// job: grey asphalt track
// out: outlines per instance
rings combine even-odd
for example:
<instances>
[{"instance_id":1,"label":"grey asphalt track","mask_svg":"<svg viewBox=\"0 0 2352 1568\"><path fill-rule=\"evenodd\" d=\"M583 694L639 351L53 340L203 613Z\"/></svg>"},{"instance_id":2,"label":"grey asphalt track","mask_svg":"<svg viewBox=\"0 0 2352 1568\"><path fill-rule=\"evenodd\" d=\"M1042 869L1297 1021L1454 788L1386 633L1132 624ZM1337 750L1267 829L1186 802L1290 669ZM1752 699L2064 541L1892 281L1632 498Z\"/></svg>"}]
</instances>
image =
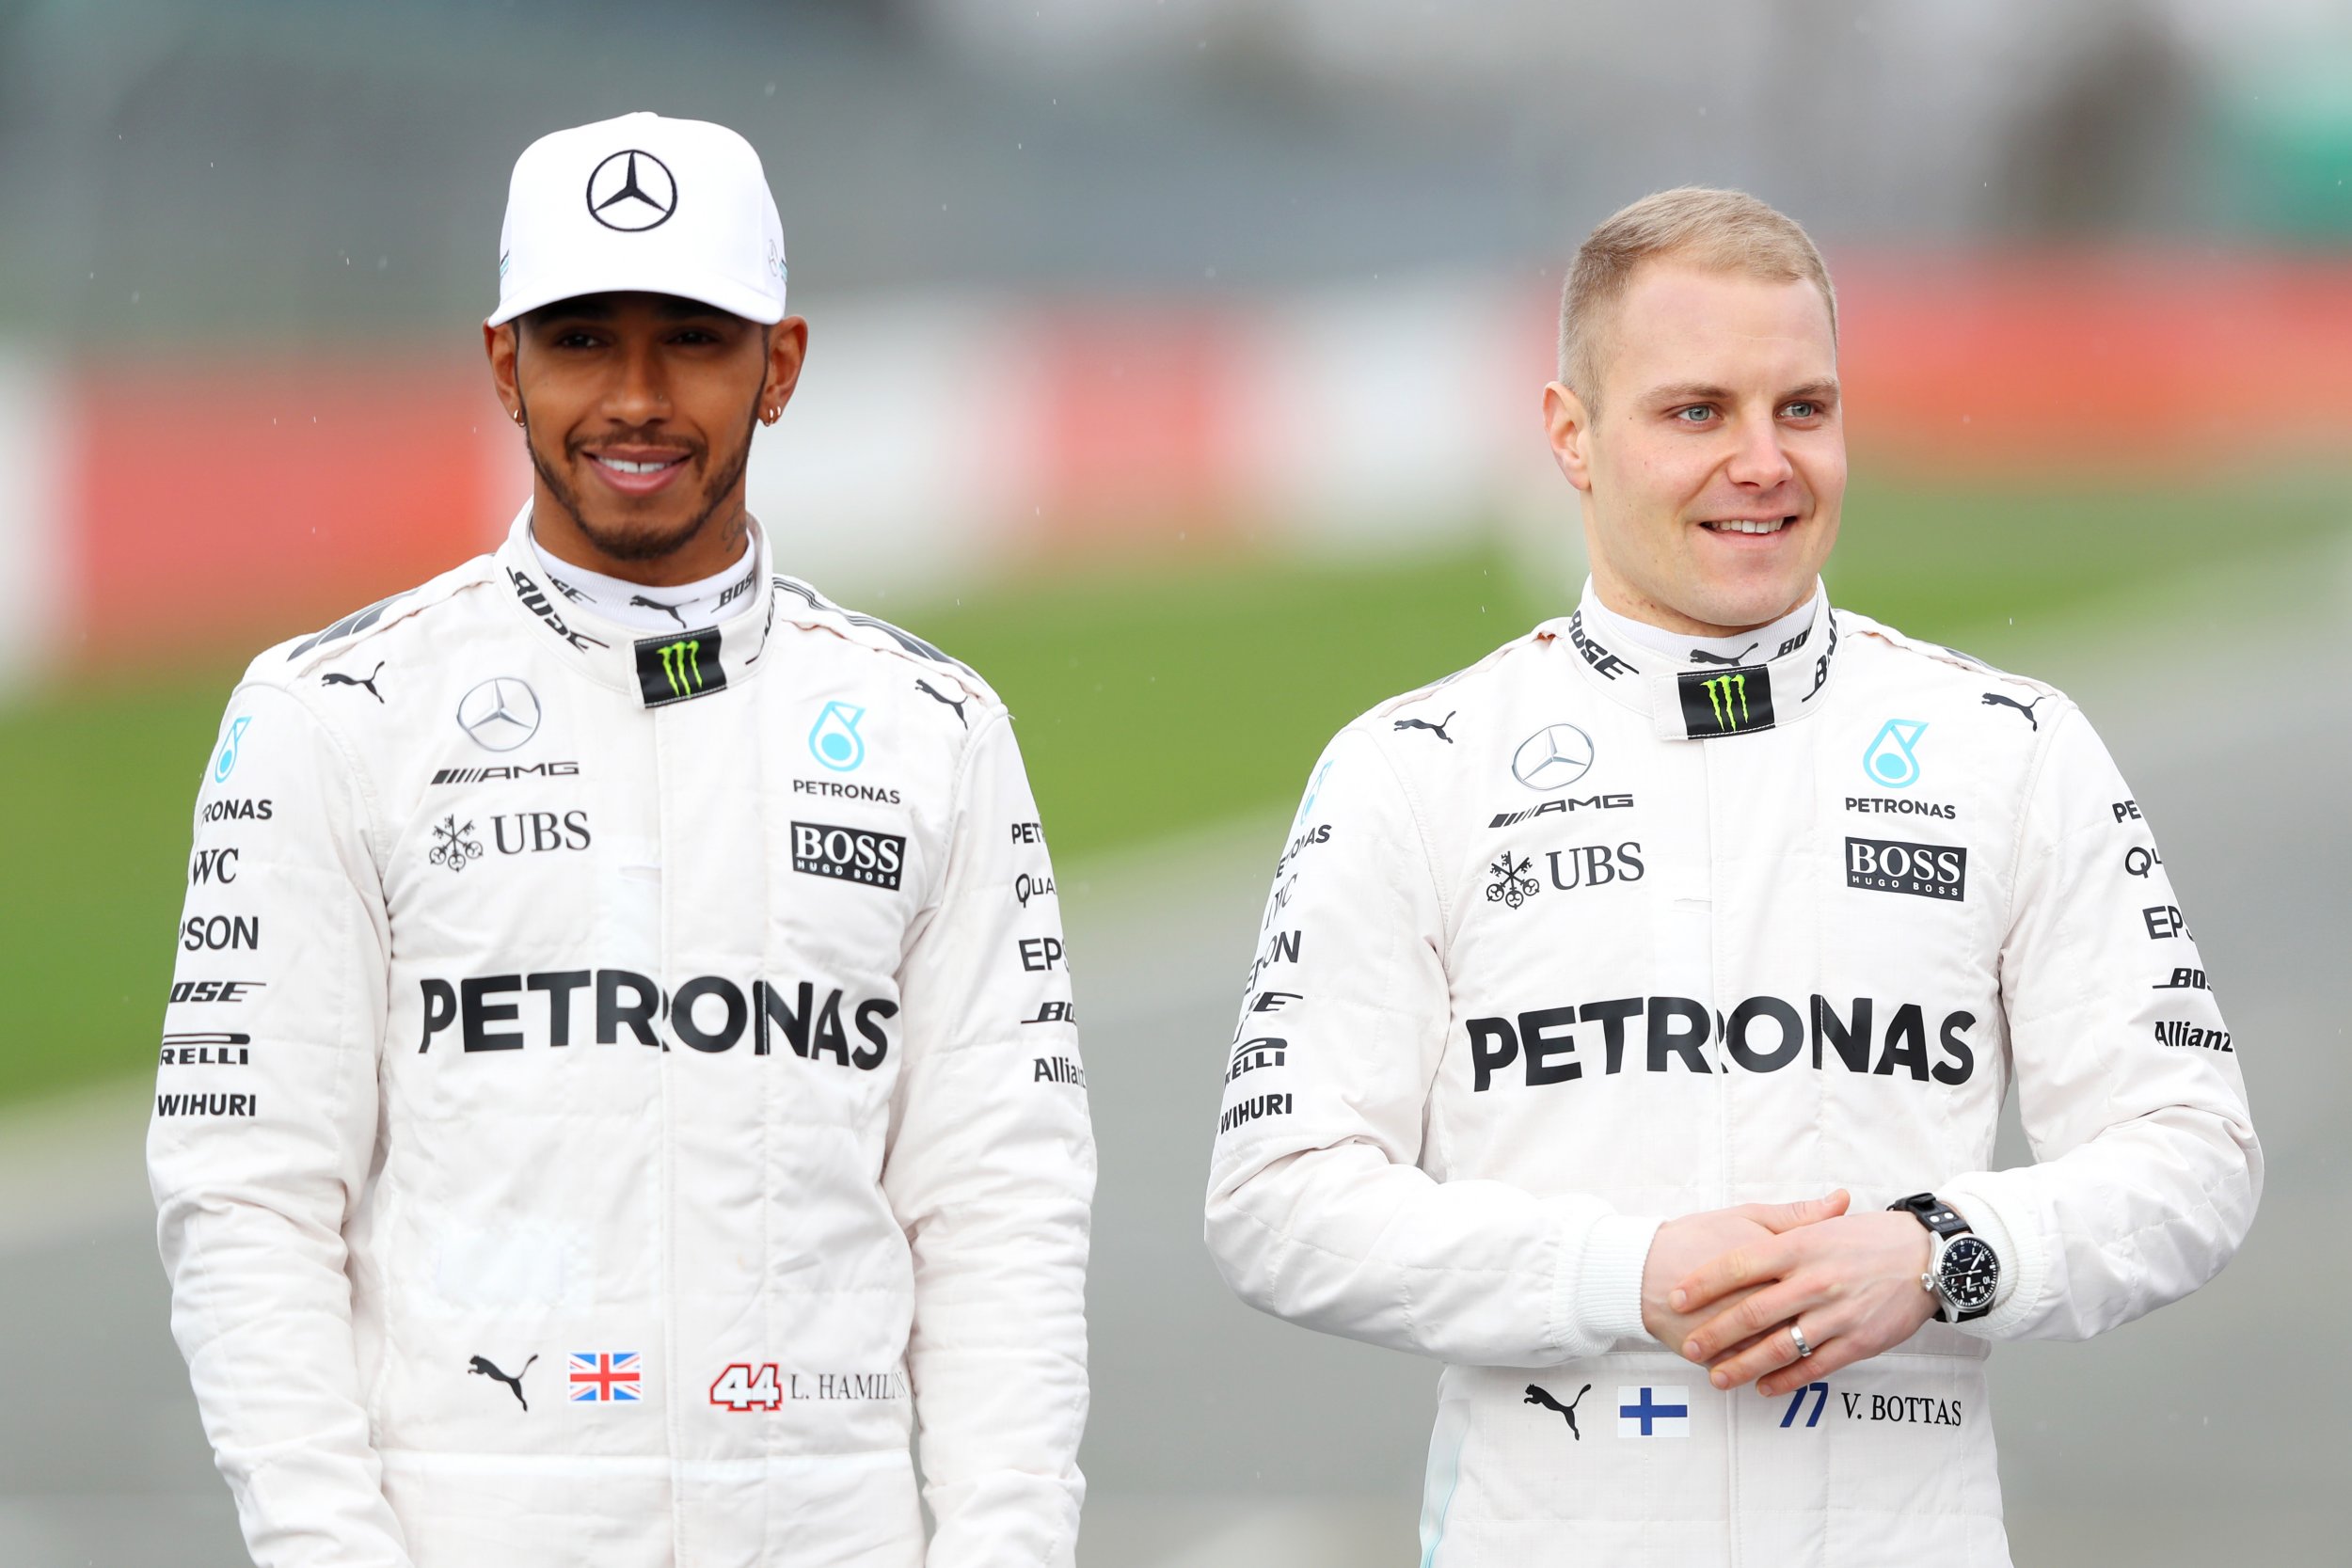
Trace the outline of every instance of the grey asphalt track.
<instances>
[{"instance_id":1,"label":"grey asphalt track","mask_svg":"<svg viewBox=\"0 0 2352 1568\"><path fill-rule=\"evenodd\" d=\"M2005 1345L1992 1362L2013 1554L2022 1564L2344 1561L2340 1476L2352 1444L2352 1367L2335 1342L2352 1281L2344 1217L2352 1209L2352 1058L2345 1022L2351 873L2352 683L2335 668L2352 643L2352 548L2340 547L2108 603L2092 622L1996 635L1972 651L2066 685L2106 734L2156 832L2239 1043L2270 1168L2255 1235L2222 1277L2186 1302L2089 1344ZM1433 1367L1263 1320L1227 1296L1199 1243L1199 1200L1226 1039L1281 819L1068 872L1064 889L1103 1162L1091 1295L1095 1401L1085 1462L1093 1485L1080 1560L1089 1568L1355 1568L1411 1562ZM246 1561L172 1344L137 1158L147 1085L136 1082L0 1120L0 1329L16 1356L13 1398L0 1420L0 1565L210 1568ZM2011 1119L2006 1159L2026 1158Z\"/></svg>"}]
</instances>

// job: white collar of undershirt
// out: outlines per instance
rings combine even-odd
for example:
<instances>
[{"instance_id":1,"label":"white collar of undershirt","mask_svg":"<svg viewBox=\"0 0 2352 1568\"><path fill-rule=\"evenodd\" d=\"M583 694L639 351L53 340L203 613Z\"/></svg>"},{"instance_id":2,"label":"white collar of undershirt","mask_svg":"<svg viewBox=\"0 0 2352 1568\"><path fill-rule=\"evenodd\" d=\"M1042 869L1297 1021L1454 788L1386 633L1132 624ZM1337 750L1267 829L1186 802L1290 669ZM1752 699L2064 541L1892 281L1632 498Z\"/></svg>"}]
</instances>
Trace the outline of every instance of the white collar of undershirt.
<instances>
[{"instance_id":1,"label":"white collar of undershirt","mask_svg":"<svg viewBox=\"0 0 2352 1568\"><path fill-rule=\"evenodd\" d=\"M1806 633L1815 615L1815 599L1810 595L1793 610L1770 624L1728 638L1693 637L1623 616L1603 604L1588 580L1580 609L1597 637L1629 642L1682 664L1761 664L1774 657L1786 644ZM1694 659L1693 653L1708 656Z\"/></svg>"},{"instance_id":2,"label":"white collar of undershirt","mask_svg":"<svg viewBox=\"0 0 2352 1568\"><path fill-rule=\"evenodd\" d=\"M674 587L652 587L604 575L559 560L549 555L533 534L531 544L541 568L556 590L568 601L587 607L600 618L630 630L650 634L674 632L714 624L742 597L745 576L756 573L756 550L748 538L742 555L723 571L696 582Z\"/></svg>"}]
</instances>

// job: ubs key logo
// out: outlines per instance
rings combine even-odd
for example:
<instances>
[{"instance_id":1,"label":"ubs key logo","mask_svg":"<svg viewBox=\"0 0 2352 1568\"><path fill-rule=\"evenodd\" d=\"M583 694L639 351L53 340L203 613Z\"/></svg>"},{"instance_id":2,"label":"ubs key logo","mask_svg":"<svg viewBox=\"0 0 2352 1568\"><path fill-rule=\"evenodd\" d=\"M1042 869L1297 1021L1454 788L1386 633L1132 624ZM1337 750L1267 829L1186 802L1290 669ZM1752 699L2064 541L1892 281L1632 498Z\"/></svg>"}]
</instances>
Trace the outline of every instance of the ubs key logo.
<instances>
[{"instance_id":1,"label":"ubs key logo","mask_svg":"<svg viewBox=\"0 0 2352 1568\"><path fill-rule=\"evenodd\" d=\"M1845 841L1847 876L1849 888L1906 894L1949 901L1964 901L1966 849L1960 847L1926 845L1848 836Z\"/></svg>"},{"instance_id":2,"label":"ubs key logo","mask_svg":"<svg viewBox=\"0 0 2352 1568\"><path fill-rule=\"evenodd\" d=\"M904 835L795 820L790 825L793 863L795 871L890 890L899 889L906 844Z\"/></svg>"}]
</instances>

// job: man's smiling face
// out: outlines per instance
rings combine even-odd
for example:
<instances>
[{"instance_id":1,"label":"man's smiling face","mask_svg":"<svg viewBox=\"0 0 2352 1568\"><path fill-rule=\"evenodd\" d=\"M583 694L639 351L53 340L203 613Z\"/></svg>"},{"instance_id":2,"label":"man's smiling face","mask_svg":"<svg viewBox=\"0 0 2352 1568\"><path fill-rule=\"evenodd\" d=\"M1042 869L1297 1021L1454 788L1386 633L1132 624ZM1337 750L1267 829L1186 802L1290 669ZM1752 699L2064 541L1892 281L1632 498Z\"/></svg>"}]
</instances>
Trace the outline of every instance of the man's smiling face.
<instances>
[{"instance_id":1,"label":"man's smiling face","mask_svg":"<svg viewBox=\"0 0 2352 1568\"><path fill-rule=\"evenodd\" d=\"M1778 281L1699 267L1666 256L1643 263L1617 302L1599 340L1597 407L1556 382L1547 392L1547 420L1561 467L1581 491L1593 577L1603 602L1634 618L1694 635L1727 634L1774 620L1808 598L1836 536L1847 473L1834 332L1826 300L1810 281Z\"/></svg>"},{"instance_id":2,"label":"man's smiling face","mask_svg":"<svg viewBox=\"0 0 2352 1568\"><path fill-rule=\"evenodd\" d=\"M795 318L771 329L701 303L665 294L620 293L580 296L533 310L510 326L491 329L493 369L523 413L529 451L538 481L538 526L543 537L570 529L602 559L654 566L648 582L705 565L723 570L739 546L743 482L752 436L763 407L779 406L798 368L800 325ZM502 366L498 333L510 331L511 356ZM774 352L778 336L790 340L788 356Z\"/></svg>"}]
</instances>

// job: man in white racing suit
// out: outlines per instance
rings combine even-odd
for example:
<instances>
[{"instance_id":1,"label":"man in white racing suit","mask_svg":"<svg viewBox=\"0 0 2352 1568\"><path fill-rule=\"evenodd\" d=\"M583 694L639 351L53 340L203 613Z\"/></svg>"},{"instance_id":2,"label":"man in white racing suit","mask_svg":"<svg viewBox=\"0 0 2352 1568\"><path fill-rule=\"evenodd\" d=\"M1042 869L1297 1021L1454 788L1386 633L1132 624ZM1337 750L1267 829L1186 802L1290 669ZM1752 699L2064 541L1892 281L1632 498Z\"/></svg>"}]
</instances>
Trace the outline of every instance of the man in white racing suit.
<instances>
[{"instance_id":1,"label":"man in white racing suit","mask_svg":"<svg viewBox=\"0 0 2352 1568\"><path fill-rule=\"evenodd\" d=\"M534 494L498 551L258 657L232 696L204 781L148 1154L179 1342L254 1560L264 1568L793 1564L1015 1568L1072 1562L1083 1484L1074 1460L1088 1402L1082 1296L1094 1159L1051 866L1006 708L970 668L779 573L772 540L744 515L743 455L796 383L806 328L785 314L782 233L755 154L722 127L638 115L547 136L516 164L487 349L499 393L531 447Z\"/></svg>"},{"instance_id":2,"label":"man in white racing suit","mask_svg":"<svg viewBox=\"0 0 2352 1568\"><path fill-rule=\"evenodd\" d=\"M1227 1065L1205 1232L1225 1277L1248 1303L1295 1323L1444 1361L1422 1520L1423 1564L1724 1564L1872 1568L2008 1563L1982 1358L1994 1338L2090 1337L2189 1292L2224 1266L2251 1223L2262 1170L2233 1041L2143 816L2088 721L2059 692L1831 606L1820 583L1845 488L1833 297L1817 252L1795 223L1737 193L1683 190L1647 198L1605 222L1581 249L1564 305L1563 378L1546 390L1550 439L1581 500L1592 574L1578 610L1347 725L1318 762L1280 860ZM2037 1164L1990 1170L1998 1111L2013 1081Z\"/></svg>"}]
</instances>

